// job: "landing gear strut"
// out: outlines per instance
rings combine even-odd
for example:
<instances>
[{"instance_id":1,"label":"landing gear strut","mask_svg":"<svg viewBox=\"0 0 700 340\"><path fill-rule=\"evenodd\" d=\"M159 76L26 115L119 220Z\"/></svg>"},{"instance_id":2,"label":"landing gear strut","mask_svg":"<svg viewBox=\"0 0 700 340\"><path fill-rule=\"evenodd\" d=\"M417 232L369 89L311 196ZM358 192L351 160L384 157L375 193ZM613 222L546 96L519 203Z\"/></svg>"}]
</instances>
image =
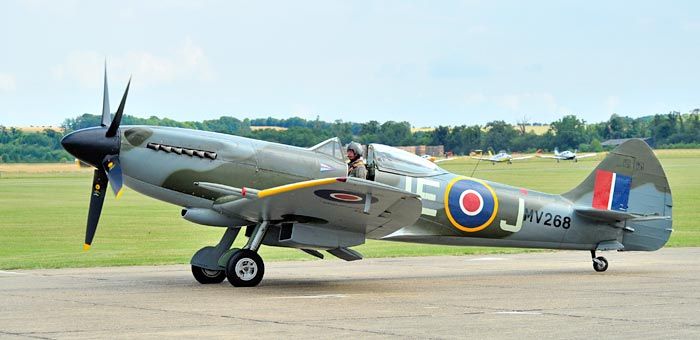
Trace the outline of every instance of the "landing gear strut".
<instances>
[{"instance_id":1,"label":"landing gear strut","mask_svg":"<svg viewBox=\"0 0 700 340\"><path fill-rule=\"evenodd\" d=\"M593 265L594 270L597 272L603 272L607 270L608 268L608 262L606 258L601 256L597 257L596 258L596 254L595 250L591 250L591 254Z\"/></svg>"},{"instance_id":2,"label":"landing gear strut","mask_svg":"<svg viewBox=\"0 0 700 340\"><path fill-rule=\"evenodd\" d=\"M268 229L268 222L264 221L255 227L247 243L243 249L230 249L240 230L240 227L228 228L217 245L202 248L191 258L192 274L199 283L206 284L221 283L225 278L235 287L250 287L258 285L262 280L264 273L264 262L257 252Z\"/></svg>"},{"instance_id":3,"label":"landing gear strut","mask_svg":"<svg viewBox=\"0 0 700 340\"><path fill-rule=\"evenodd\" d=\"M268 225L268 221L264 221L255 227L245 247L232 253L226 262L225 273L228 280L233 286L240 287L252 287L258 285L262 279L264 274L264 263L262 259L257 253L267 230Z\"/></svg>"}]
</instances>

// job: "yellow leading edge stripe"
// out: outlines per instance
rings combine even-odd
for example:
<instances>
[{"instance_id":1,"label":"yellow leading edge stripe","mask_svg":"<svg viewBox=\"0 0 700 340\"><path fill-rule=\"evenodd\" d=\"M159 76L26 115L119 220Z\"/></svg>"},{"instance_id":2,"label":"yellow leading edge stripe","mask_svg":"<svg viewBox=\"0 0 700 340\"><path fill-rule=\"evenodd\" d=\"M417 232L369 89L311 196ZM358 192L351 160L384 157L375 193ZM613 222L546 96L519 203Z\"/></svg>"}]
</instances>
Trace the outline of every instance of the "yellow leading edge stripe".
<instances>
[{"instance_id":1,"label":"yellow leading edge stripe","mask_svg":"<svg viewBox=\"0 0 700 340\"><path fill-rule=\"evenodd\" d=\"M338 182L337 178L333 177L334 178L326 178L307 181L289 184L271 188L262 190L258 193L258 197L262 198L279 194L295 190L297 190L315 186L330 184Z\"/></svg>"}]
</instances>

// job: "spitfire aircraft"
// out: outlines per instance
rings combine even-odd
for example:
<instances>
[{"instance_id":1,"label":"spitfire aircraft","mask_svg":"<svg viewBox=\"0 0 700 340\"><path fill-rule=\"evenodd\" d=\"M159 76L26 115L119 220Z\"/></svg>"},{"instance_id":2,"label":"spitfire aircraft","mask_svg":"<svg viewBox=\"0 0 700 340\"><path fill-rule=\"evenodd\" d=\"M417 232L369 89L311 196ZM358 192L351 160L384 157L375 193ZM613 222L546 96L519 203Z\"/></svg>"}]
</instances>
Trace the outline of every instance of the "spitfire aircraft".
<instances>
[{"instance_id":1,"label":"spitfire aircraft","mask_svg":"<svg viewBox=\"0 0 700 340\"><path fill-rule=\"evenodd\" d=\"M495 165L495 163L507 162L508 164L512 164L512 161L517 160L531 159L534 156L528 156L514 157L510 154L503 150L498 153L494 155L491 150L488 151L489 157L477 156L472 156L471 158L479 160L488 161Z\"/></svg>"},{"instance_id":2,"label":"spitfire aircraft","mask_svg":"<svg viewBox=\"0 0 700 340\"><path fill-rule=\"evenodd\" d=\"M101 125L72 132L62 139L63 147L79 159L95 167L90 199L84 248L89 249L95 235L108 183L117 197L125 185L140 193L182 207L181 216L193 223L222 228L223 235L218 244L201 248L191 259L191 268L195 279L202 284L219 283L226 279L234 286L256 286L263 278L265 265L258 252L261 245L296 248L322 259L324 251L347 261L362 259L362 255L351 248L371 239L462 246L492 246L561 249L590 251L594 270L601 272L608 268L608 261L595 253L603 250L652 251L664 246L672 231L672 197L664 171L650 148L640 140L627 141L609 154L581 184L562 194L551 194L453 174L416 155L382 144L368 144L368 179L347 177L347 167L340 141L335 137L307 149L235 136L195 130L153 126L120 126L129 88L128 84L115 115L110 119L106 72ZM230 248L242 229L249 240L242 249Z\"/></svg>"},{"instance_id":3,"label":"spitfire aircraft","mask_svg":"<svg viewBox=\"0 0 700 340\"><path fill-rule=\"evenodd\" d=\"M583 158L592 157L596 155L596 153L590 153L581 155L577 155L577 150L573 151L573 152L568 150L561 152L558 151L558 148L554 148L554 155L542 155L541 150L538 150L537 157L541 158L545 158L556 159L558 163L561 160L573 160L574 162L578 162L578 159Z\"/></svg>"}]
</instances>

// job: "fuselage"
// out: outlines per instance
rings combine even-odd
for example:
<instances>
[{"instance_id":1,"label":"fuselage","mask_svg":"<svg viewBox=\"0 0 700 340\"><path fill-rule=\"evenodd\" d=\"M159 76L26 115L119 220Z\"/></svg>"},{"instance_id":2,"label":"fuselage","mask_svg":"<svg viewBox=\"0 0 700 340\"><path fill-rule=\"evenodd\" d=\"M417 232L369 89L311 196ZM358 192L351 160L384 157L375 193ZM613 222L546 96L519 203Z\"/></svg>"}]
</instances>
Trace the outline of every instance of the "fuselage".
<instances>
[{"instance_id":1,"label":"fuselage","mask_svg":"<svg viewBox=\"0 0 700 340\"><path fill-rule=\"evenodd\" d=\"M504 152L501 152L493 156L489 159L489 161L494 162L506 162L511 161L512 157L511 155Z\"/></svg>"},{"instance_id":2,"label":"fuselage","mask_svg":"<svg viewBox=\"0 0 700 340\"><path fill-rule=\"evenodd\" d=\"M220 195L196 186L194 182L212 182L234 187L262 189L318 178L347 176L347 166L342 156L334 152L324 152L230 135L187 129L145 126L122 126L120 158L126 185L148 196L186 208L211 208L213 203ZM438 168L419 175L386 168L376 161L374 180L421 195L423 207L421 218L413 225L402 229L384 238L388 240L438 244L583 249L591 249L601 238L616 239L620 230L589 223L573 213L572 203L559 195L548 194L502 184L463 177ZM456 194L474 186L474 194L456 198Z\"/></svg>"},{"instance_id":3,"label":"fuselage","mask_svg":"<svg viewBox=\"0 0 700 340\"><path fill-rule=\"evenodd\" d=\"M576 154L572 152L567 150L556 154L556 157L563 160L572 160L576 158Z\"/></svg>"}]
</instances>

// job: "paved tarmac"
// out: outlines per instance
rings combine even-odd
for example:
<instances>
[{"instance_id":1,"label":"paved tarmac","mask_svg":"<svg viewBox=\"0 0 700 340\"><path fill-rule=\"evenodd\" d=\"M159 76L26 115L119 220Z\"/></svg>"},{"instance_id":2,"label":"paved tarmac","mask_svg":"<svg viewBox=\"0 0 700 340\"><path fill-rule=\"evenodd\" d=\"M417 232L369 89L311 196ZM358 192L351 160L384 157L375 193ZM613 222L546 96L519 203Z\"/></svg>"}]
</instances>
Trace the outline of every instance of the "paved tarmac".
<instances>
[{"instance_id":1,"label":"paved tarmac","mask_svg":"<svg viewBox=\"0 0 700 340\"><path fill-rule=\"evenodd\" d=\"M373 259L348 263L334 260L287 262L268 262L266 277L257 288L234 288L226 282L216 285L199 285L191 276L188 265L19 271L0 271L0 338L150 338L173 337L262 338L299 337L322 338L342 337L359 338L561 338L573 339L608 338L700 338L700 248L678 248L649 253L602 253L611 263L606 273L593 272L588 252L552 252L506 255Z\"/></svg>"}]
</instances>

